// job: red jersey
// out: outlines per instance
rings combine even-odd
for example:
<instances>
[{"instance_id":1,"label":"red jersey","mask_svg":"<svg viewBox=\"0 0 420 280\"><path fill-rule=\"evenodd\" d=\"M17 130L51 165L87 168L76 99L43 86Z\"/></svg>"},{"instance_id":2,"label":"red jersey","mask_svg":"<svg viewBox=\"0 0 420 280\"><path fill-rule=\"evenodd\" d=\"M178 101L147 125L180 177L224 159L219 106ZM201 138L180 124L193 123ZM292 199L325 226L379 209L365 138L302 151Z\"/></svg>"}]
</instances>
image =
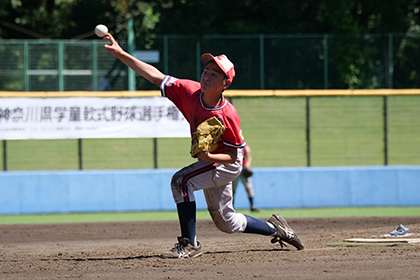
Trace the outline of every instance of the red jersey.
<instances>
[{"instance_id":1,"label":"red jersey","mask_svg":"<svg viewBox=\"0 0 420 280\"><path fill-rule=\"evenodd\" d=\"M191 135L195 132L199 124L208 119L214 116L220 120L224 126L225 130L218 143L218 148L212 153L224 153L225 147L236 148L242 148L246 145L240 126L240 119L236 110L232 104L222 96L222 100L219 106L215 107L208 107L201 98L203 93L201 90L200 83L191 80L179 79L170 76L166 76L162 82L160 87L162 96L171 100L184 116L190 125L190 131Z\"/></svg>"}]
</instances>

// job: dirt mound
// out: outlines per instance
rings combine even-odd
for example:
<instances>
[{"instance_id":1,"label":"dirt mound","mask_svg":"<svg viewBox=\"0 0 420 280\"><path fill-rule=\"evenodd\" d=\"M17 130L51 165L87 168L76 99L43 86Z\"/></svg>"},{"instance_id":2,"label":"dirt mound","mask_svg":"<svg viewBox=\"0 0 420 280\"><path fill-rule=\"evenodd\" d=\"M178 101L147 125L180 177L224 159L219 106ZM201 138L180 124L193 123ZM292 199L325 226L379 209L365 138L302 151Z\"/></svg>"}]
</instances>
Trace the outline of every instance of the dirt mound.
<instances>
[{"instance_id":1,"label":"dirt mound","mask_svg":"<svg viewBox=\"0 0 420 280\"><path fill-rule=\"evenodd\" d=\"M363 246L351 247L326 245L352 238L367 238L388 233L401 224L409 228L418 239L420 231L420 217L367 217L365 218L288 218L288 223L299 235L306 247L302 252L291 246L281 249L279 244L270 244L270 237L248 234L226 234L218 231L210 220L198 220L197 225L197 234L205 253L201 258L181 260L160 259L159 255L173 246L179 233L178 221L93 223L71 224L14 225L0 225L0 279L174 279L277 279L288 277L295 279L324 279L328 278L367 279L417 278L420 274L418 262L420 254L420 244L389 246Z\"/></svg>"}]
</instances>

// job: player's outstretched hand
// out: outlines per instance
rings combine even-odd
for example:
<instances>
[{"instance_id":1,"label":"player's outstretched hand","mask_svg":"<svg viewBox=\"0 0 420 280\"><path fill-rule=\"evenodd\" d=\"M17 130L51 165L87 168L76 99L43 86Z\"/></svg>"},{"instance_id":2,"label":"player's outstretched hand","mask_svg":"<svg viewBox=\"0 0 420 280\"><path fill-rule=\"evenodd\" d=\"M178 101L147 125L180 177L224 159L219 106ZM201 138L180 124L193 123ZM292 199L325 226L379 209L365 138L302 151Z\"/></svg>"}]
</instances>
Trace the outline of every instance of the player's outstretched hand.
<instances>
[{"instance_id":1,"label":"player's outstretched hand","mask_svg":"<svg viewBox=\"0 0 420 280\"><path fill-rule=\"evenodd\" d=\"M104 37L103 39L109 41L109 43L105 44L105 49L119 59L124 51L119 45L116 41L114 37L109 33L107 33Z\"/></svg>"}]
</instances>

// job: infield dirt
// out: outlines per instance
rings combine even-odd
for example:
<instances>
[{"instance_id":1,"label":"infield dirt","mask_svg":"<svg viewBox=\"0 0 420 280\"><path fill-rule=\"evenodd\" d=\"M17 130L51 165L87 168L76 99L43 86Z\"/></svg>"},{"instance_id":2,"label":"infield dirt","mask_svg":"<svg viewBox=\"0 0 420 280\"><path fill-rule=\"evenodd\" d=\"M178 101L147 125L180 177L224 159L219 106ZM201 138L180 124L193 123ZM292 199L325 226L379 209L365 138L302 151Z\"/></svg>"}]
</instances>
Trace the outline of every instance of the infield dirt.
<instances>
[{"instance_id":1,"label":"infield dirt","mask_svg":"<svg viewBox=\"0 0 420 280\"><path fill-rule=\"evenodd\" d=\"M388 233L402 224L410 229L411 237L420 238L420 216L410 217L318 218L286 218L289 224L301 238L306 248L300 252L291 246L281 249L279 244L271 244L269 237L247 234L226 234L217 230L211 220L198 220L197 225L198 238L203 246L204 254L201 258L179 260L161 259L159 255L173 246L179 233L178 221L159 221L70 224L0 225L0 279L172 279L340 279L420 279L420 244L385 246L364 246L352 247L326 245L352 238L368 238Z\"/></svg>"}]
</instances>

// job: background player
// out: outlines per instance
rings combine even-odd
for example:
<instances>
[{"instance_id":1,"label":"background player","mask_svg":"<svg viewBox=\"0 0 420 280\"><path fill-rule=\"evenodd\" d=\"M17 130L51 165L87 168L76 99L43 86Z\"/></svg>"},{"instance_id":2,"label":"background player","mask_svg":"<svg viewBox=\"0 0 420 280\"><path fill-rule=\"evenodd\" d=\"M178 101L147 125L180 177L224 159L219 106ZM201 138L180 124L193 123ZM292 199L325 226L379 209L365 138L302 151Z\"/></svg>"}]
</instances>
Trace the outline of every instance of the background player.
<instances>
[{"instance_id":1,"label":"background player","mask_svg":"<svg viewBox=\"0 0 420 280\"><path fill-rule=\"evenodd\" d=\"M284 241L302 250L303 246L299 238L279 214L275 214L266 222L243 214L237 213L233 207L232 182L239 174L242 168L243 148L245 144L240 127L240 120L236 110L231 103L226 100L222 93L231 83L235 75L234 65L226 56L222 55L215 57L210 54L202 55L201 60L205 66L200 82L190 80L180 79L165 75L153 66L137 59L126 52L120 47L111 34L107 33L104 39L109 41L105 48L124 63L140 75L160 87L162 96L170 99L178 108L190 124L190 129L192 136L200 124L212 117L217 117L225 127L224 132L217 144L217 149L212 152L202 151L197 154L197 161L175 173L171 182L172 193L177 206L178 215L181 231L178 241L169 253L161 254L165 258L183 258L198 257L202 255L202 247L196 236L196 207L194 191L203 190L209 212L217 228L225 233L251 233L272 236L272 242L279 242L283 247Z\"/></svg>"},{"instance_id":2,"label":"background player","mask_svg":"<svg viewBox=\"0 0 420 280\"><path fill-rule=\"evenodd\" d=\"M252 156L251 149L248 144L244 147L244 153L243 168L240 174L232 183L233 193L233 197L235 197L236 190L240 180L245 187L248 197L250 205L250 210L254 212L260 211L259 210L254 204L253 197L254 199L255 194L251 178L252 174L251 168L252 160Z\"/></svg>"}]
</instances>

